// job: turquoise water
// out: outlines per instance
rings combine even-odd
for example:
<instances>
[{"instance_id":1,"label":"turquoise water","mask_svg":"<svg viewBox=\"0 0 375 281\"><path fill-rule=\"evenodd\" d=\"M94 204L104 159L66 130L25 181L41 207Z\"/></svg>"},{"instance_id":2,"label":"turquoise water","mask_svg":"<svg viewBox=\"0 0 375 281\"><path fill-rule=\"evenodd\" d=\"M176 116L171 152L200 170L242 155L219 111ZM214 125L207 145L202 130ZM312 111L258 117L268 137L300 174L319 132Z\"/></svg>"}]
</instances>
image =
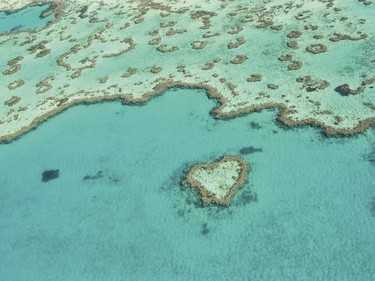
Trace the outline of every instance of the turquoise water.
<instances>
[{"instance_id":1,"label":"turquoise water","mask_svg":"<svg viewBox=\"0 0 375 281\"><path fill-rule=\"evenodd\" d=\"M0 11L0 33L5 32L16 31L37 29L41 28L47 24L54 16L53 14L48 16L49 17L41 18L40 17L43 11L47 10L50 6L50 4L43 5L38 5L26 8L16 12L7 15L6 13Z\"/></svg>"},{"instance_id":2,"label":"turquoise water","mask_svg":"<svg viewBox=\"0 0 375 281\"><path fill-rule=\"evenodd\" d=\"M10 144L0 144L0 280L271 280L375 280L375 165L371 162L375 157L375 131L371 130L352 138L324 138L318 129L308 127L289 129L280 128L275 122L276 111L265 111L226 121L213 119L208 113L216 104L207 98L203 91L178 89L170 91L142 106L126 106L117 102L74 107L44 123L36 129ZM225 154L242 156L252 165L248 183L233 198L229 207L201 206L195 191L180 188L179 182L187 168L197 162L212 161ZM42 172L50 169L60 169L60 177L45 183L41 181ZM239 150L250 146L263 149L252 154L241 155Z\"/></svg>"}]
</instances>

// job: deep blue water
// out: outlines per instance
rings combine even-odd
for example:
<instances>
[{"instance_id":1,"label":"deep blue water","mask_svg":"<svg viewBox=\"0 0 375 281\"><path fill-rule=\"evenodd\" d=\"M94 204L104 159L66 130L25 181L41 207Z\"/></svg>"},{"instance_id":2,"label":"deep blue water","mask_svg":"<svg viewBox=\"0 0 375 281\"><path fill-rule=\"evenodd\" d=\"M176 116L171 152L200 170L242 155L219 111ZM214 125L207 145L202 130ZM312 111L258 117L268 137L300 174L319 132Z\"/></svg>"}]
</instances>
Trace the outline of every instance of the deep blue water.
<instances>
[{"instance_id":1,"label":"deep blue water","mask_svg":"<svg viewBox=\"0 0 375 281\"><path fill-rule=\"evenodd\" d=\"M0 280L288 280L375 280L375 165L371 161L375 156L375 134L372 129L352 138L325 138L318 129L308 127L289 129L280 128L275 122L276 111L265 111L230 120L214 120L208 113L216 104L207 98L203 91L180 89L166 93L143 106L126 106L117 102L74 107L53 118L11 144L0 144ZM223 155L240 155L252 164L248 183L234 196L229 207L201 206L195 191L180 188L179 183L187 168L197 162L212 161ZM46 182L42 181L42 171L59 168L59 178ZM247 155L241 155L239 150L251 146L262 149Z\"/></svg>"},{"instance_id":2,"label":"deep blue water","mask_svg":"<svg viewBox=\"0 0 375 281\"><path fill-rule=\"evenodd\" d=\"M47 17L41 18L41 14L50 7L51 4L47 4L43 5L38 5L26 8L10 14L6 14L5 12L0 12L0 33L5 32L15 31L28 30L39 29L45 26L49 21L53 19L54 15L52 14Z\"/></svg>"}]
</instances>

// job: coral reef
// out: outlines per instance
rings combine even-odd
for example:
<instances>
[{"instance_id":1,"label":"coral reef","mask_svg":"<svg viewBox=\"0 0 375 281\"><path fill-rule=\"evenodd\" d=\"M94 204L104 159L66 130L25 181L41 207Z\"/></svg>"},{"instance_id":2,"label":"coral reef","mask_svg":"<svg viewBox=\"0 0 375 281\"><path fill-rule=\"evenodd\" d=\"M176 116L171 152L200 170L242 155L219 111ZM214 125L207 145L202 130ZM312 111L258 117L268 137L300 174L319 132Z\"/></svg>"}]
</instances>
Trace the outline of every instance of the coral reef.
<instances>
[{"instance_id":1,"label":"coral reef","mask_svg":"<svg viewBox=\"0 0 375 281\"><path fill-rule=\"evenodd\" d=\"M205 204L212 203L223 205L227 205L234 194L246 181L248 177L248 173L250 166L246 161L239 157L233 156L225 156L218 161L207 163L194 165L188 172L185 178L182 182L183 185L188 185L196 189L199 193L202 199Z\"/></svg>"},{"instance_id":2,"label":"coral reef","mask_svg":"<svg viewBox=\"0 0 375 281\"><path fill-rule=\"evenodd\" d=\"M57 113L79 103L89 103L110 100L120 100L127 104L143 102L171 87L194 87L206 89L208 96L217 100L220 105L211 111L215 118L230 118L268 108L279 108L278 120L288 126L311 125L322 127L327 135L343 134L348 135L357 133L375 124L375 111L368 105L375 103L373 96L374 70L372 47L374 40L374 17L367 17L367 10L375 7L361 2L302 1L298 4L271 0L266 3L235 3L231 1L206 1L196 5L192 2L169 2L160 0L144 1L79 1L52 1L53 5L41 15L56 14L55 18L40 30L14 31L0 34L0 47L3 64L0 70L1 102L9 105L0 108L0 141L10 141ZM28 6L39 5L44 1L11 0L0 3L0 11L15 12ZM14 97L21 97L16 104Z\"/></svg>"}]
</instances>

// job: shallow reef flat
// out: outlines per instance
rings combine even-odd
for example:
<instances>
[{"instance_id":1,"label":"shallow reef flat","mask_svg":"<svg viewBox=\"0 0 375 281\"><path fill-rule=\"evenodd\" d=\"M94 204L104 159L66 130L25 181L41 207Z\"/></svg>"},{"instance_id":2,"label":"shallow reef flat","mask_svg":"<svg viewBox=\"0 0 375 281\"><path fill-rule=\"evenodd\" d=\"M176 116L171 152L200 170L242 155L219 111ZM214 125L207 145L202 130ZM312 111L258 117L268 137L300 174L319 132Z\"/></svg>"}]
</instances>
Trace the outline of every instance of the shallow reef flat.
<instances>
[{"instance_id":1,"label":"shallow reef flat","mask_svg":"<svg viewBox=\"0 0 375 281\"><path fill-rule=\"evenodd\" d=\"M211 98L218 99L219 105L211 111L216 118L229 118L268 108L279 108L278 120L288 126L311 125L322 127L327 135L358 133L375 124L375 35L375 5L370 0L352 1L205 1L155 1L56 1L46 13L56 13L56 17L43 28L29 31L17 31L0 34L0 141L10 141L57 113L79 103L91 103L106 100L121 100L126 103L142 103L172 87L204 88ZM1 1L0 10L10 12L42 2L31 1Z\"/></svg>"},{"instance_id":2,"label":"shallow reef flat","mask_svg":"<svg viewBox=\"0 0 375 281\"><path fill-rule=\"evenodd\" d=\"M237 156L224 156L218 161L194 165L188 172L182 183L188 185L189 185L197 190L201 196L203 203L207 204L210 203L214 203L222 205L227 205L232 197L238 189L242 187L248 178L248 173L250 166L245 160Z\"/></svg>"}]
</instances>

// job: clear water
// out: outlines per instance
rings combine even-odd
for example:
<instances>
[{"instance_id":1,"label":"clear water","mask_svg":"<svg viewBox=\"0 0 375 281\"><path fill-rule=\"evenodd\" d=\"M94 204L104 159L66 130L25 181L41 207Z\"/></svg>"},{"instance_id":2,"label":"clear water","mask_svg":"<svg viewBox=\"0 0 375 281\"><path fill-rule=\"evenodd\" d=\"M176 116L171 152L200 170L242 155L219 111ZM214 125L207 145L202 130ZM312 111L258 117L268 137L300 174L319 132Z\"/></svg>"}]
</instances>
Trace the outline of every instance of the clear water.
<instances>
[{"instance_id":1,"label":"clear water","mask_svg":"<svg viewBox=\"0 0 375 281\"><path fill-rule=\"evenodd\" d=\"M55 16L52 14L44 18L40 18L41 14L50 7L50 4L46 4L44 5L38 5L26 8L16 12L7 15L5 12L0 12L0 33L5 32L15 31L28 30L38 29L43 27Z\"/></svg>"},{"instance_id":2,"label":"clear water","mask_svg":"<svg viewBox=\"0 0 375 281\"><path fill-rule=\"evenodd\" d=\"M216 104L207 98L203 91L178 89L154 99L144 106L125 106L117 102L75 107L53 118L11 144L0 144L0 280L279 280L375 280L375 167L370 160L375 158L375 131L369 130L359 136L348 138L325 138L314 128L283 129L275 123L276 111L265 111L226 121L212 119L208 112ZM188 167L197 162L211 161L225 154L240 155L239 150L250 145L264 151L242 156L252 165L248 184L235 195L229 207L200 207L198 197L191 189L180 189L179 181ZM45 183L40 180L42 172L48 169L60 169L60 178ZM100 170L102 176L83 180L85 176L95 177Z\"/></svg>"}]
</instances>

